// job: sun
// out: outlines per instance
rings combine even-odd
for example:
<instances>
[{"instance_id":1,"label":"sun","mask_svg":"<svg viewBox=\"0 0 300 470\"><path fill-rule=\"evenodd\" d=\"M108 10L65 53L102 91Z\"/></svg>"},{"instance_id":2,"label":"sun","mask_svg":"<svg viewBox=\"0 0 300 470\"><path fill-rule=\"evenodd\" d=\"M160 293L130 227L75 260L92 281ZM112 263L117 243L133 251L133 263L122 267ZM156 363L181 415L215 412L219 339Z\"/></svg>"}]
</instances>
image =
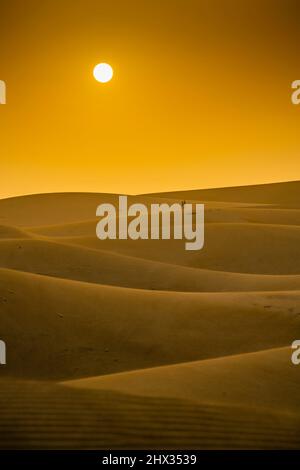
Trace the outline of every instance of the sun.
<instances>
[{"instance_id":1,"label":"sun","mask_svg":"<svg viewBox=\"0 0 300 470\"><path fill-rule=\"evenodd\" d=\"M105 83L111 80L113 76L113 70L111 66L109 64L105 63L98 63L94 68L93 73L94 77L98 82Z\"/></svg>"}]
</instances>

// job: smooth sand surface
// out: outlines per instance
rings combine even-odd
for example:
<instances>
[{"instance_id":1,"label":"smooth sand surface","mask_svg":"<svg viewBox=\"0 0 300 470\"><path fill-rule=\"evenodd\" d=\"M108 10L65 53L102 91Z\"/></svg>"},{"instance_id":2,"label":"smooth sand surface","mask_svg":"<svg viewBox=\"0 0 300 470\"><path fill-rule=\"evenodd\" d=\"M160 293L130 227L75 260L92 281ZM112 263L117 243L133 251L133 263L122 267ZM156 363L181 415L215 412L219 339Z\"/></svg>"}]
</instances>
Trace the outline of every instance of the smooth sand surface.
<instances>
[{"instance_id":1,"label":"smooth sand surface","mask_svg":"<svg viewBox=\"0 0 300 470\"><path fill-rule=\"evenodd\" d=\"M259 407L275 411L279 410L288 413L298 413L300 406L300 393L299 372L290 361L290 347L285 347L223 357L127 372L71 381L65 383L73 387L97 390L112 390L117 392L132 393L142 396L157 397L170 397L214 404L221 402L232 406L236 405L255 408L259 403ZM277 380L279 373L281 380Z\"/></svg>"},{"instance_id":2,"label":"smooth sand surface","mask_svg":"<svg viewBox=\"0 0 300 470\"><path fill-rule=\"evenodd\" d=\"M282 182L269 184L265 184L219 188L185 191L177 191L165 193L157 193L156 195L160 197L190 199L199 200L246 203L259 203L280 205L283 204L289 204L300 207L300 190L299 181L293 181L291 182Z\"/></svg>"},{"instance_id":3,"label":"smooth sand surface","mask_svg":"<svg viewBox=\"0 0 300 470\"><path fill-rule=\"evenodd\" d=\"M291 363L291 344L300 334L300 182L265 185L132 196L129 202L166 202L197 201L205 203L205 247L200 252L186 252L181 240L113 240L101 241L96 238L96 207L103 202L117 203L119 195L83 193L63 193L26 196L0 200L0 338L7 344L7 364L0 367L0 448L177 448L216 449L221 448L294 449L300 447L300 368Z\"/></svg>"},{"instance_id":4,"label":"smooth sand surface","mask_svg":"<svg viewBox=\"0 0 300 470\"><path fill-rule=\"evenodd\" d=\"M10 239L0 240L0 264L3 268L67 279L102 284L154 290L163 290L195 292L250 291L279 290L295 290L300 289L300 274L294 274L285 275L271 274L266 275L238 273L197 268L153 260L131 255L96 249L82 244L75 240L57 239ZM158 248L163 253L163 244L157 244ZM175 246L171 246L174 251Z\"/></svg>"},{"instance_id":5,"label":"smooth sand surface","mask_svg":"<svg viewBox=\"0 0 300 470\"><path fill-rule=\"evenodd\" d=\"M63 238L63 241L94 248L99 248L121 254L177 265L228 272L255 274L299 274L299 265L294 261L300 259L300 246L299 242L300 232L300 226L245 223L214 223L205 225L205 240L204 249L197 251L184 251L184 240L107 240L101 241L92 237Z\"/></svg>"}]
</instances>

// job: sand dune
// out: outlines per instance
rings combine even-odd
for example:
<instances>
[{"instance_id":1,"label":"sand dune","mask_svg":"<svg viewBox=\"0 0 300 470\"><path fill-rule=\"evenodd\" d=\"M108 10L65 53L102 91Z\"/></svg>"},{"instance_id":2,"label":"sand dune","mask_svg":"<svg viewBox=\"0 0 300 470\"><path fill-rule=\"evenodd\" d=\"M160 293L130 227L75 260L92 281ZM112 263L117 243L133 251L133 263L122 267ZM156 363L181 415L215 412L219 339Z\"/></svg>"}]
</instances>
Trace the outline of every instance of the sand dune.
<instances>
[{"instance_id":1,"label":"sand dune","mask_svg":"<svg viewBox=\"0 0 300 470\"><path fill-rule=\"evenodd\" d=\"M65 384L73 387L97 390L108 390L136 395L154 397L170 397L214 404L223 404L272 409L278 411L300 414L300 385L298 369L291 363L291 346L286 348L272 349L251 353L161 367L109 375L66 382Z\"/></svg>"},{"instance_id":2,"label":"sand dune","mask_svg":"<svg viewBox=\"0 0 300 470\"><path fill-rule=\"evenodd\" d=\"M1 373L23 378L64 378L81 377L209 358L283 346L291 343L300 324L299 312L294 305L299 305L300 291L243 293L191 293L159 292L103 286L51 278L1 269L0 277L1 334L8 344L17 345L16 349L11 348L9 363Z\"/></svg>"},{"instance_id":3,"label":"sand dune","mask_svg":"<svg viewBox=\"0 0 300 470\"><path fill-rule=\"evenodd\" d=\"M201 404L179 399L141 397L106 391L77 389L49 383L2 380L0 400L1 415L0 434L0 448L17 449L152 449L293 449L299 448L299 418L290 414L235 406L219 406L206 403Z\"/></svg>"},{"instance_id":4,"label":"sand dune","mask_svg":"<svg viewBox=\"0 0 300 470\"><path fill-rule=\"evenodd\" d=\"M219 208L212 208L205 204L205 224L216 223L247 223L281 225L300 225L300 210L296 209L252 208L245 208L241 209L237 208L223 209ZM28 231L31 233L48 237L90 237L95 240L95 228L98 221L97 217L92 219L84 221L65 224L51 225L44 225L36 227L28 227ZM173 219L171 219L171 225L173 228ZM98 240L98 247L100 245Z\"/></svg>"},{"instance_id":5,"label":"sand dune","mask_svg":"<svg viewBox=\"0 0 300 470\"><path fill-rule=\"evenodd\" d=\"M282 182L278 183L231 187L195 190L169 192L165 193L157 193L154 195L161 197L198 200L247 203L279 204L280 205L289 204L293 206L300 207L300 181L293 181L289 182Z\"/></svg>"},{"instance_id":6,"label":"sand dune","mask_svg":"<svg viewBox=\"0 0 300 470\"><path fill-rule=\"evenodd\" d=\"M0 241L4 239L19 239L30 238L30 235L24 230L11 226L4 225L0 225Z\"/></svg>"},{"instance_id":7,"label":"sand dune","mask_svg":"<svg viewBox=\"0 0 300 470\"><path fill-rule=\"evenodd\" d=\"M117 205L120 196L116 194L96 193L54 193L52 194L38 194L15 197L0 200L0 217L1 223L14 226L25 227L61 225L84 222L95 219L97 206L102 203L111 203ZM146 196L132 195L128 195L128 205L137 202L142 202L148 207L153 203L169 203L178 202L178 198L163 198L153 195ZM237 207L251 207L251 204L222 202L212 203L207 204L213 209Z\"/></svg>"},{"instance_id":8,"label":"sand dune","mask_svg":"<svg viewBox=\"0 0 300 470\"><path fill-rule=\"evenodd\" d=\"M116 286L158 290L192 292L252 291L277 290L295 290L300 289L300 275L261 275L243 274L192 268L138 258L106 251L89 249L82 246L37 239L0 240L0 266L6 268L61 278Z\"/></svg>"},{"instance_id":9,"label":"sand dune","mask_svg":"<svg viewBox=\"0 0 300 470\"><path fill-rule=\"evenodd\" d=\"M95 217L95 209L100 202L112 202L117 201L118 195L86 193L55 193L53 194L40 194L16 197L0 200L0 216L2 223L9 224L15 226L22 226L58 224L84 220L88 220Z\"/></svg>"},{"instance_id":10,"label":"sand dune","mask_svg":"<svg viewBox=\"0 0 300 470\"><path fill-rule=\"evenodd\" d=\"M0 221L6 225L21 226L53 225L87 221L95 218L95 209L101 202L109 202L116 203L118 199L118 194L92 193L55 193L51 194L40 194L16 197L0 200ZM259 215L258 207L262 210L267 208L263 205L275 205L268 208L277 210L281 207L300 207L300 181L294 182L226 188L203 190L182 191L130 196L129 203L140 201L148 205L152 202L172 202L185 200L190 201L198 201L206 203L208 209L219 211L231 210L240 213L243 220L245 216L241 211L248 208L251 214L251 206L256 206L255 212ZM291 224L290 216L282 212L268 214L266 217L287 217ZM298 222L300 216L296 215Z\"/></svg>"},{"instance_id":11,"label":"sand dune","mask_svg":"<svg viewBox=\"0 0 300 470\"><path fill-rule=\"evenodd\" d=\"M291 345L300 330L300 182L131 196L129 202L142 202L149 206L152 202L205 201L205 247L200 252L186 252L181 240L125 240L99 241L95 234L97 205L103 202L116 202L119 195L84 193L32 195L0 200L0 337L7 343L7 364L0 367L0 448L221 448L294 449L300 447L300 375L297 367L290 363Z\"/></svg>"},{"instance_id":12,"label":"sand dune","mask_svg":"<svg viewBox=\"0 0 300 470\"><path fill-rule=\"evenodd\" d=\"M300 265L294 261L300 258L300 246L299 242L300 232L300 227L296 226L263 224L218 223L205 225L205 240L204 248L199 251L185 251L184 246L184 240L99 240L95 237L74 237L63 239L64 243L80 244L89 247L104 250L139 258L165 262L170 264L222 271L258 274L300 274Z\"/></svg>"}]
</instances>

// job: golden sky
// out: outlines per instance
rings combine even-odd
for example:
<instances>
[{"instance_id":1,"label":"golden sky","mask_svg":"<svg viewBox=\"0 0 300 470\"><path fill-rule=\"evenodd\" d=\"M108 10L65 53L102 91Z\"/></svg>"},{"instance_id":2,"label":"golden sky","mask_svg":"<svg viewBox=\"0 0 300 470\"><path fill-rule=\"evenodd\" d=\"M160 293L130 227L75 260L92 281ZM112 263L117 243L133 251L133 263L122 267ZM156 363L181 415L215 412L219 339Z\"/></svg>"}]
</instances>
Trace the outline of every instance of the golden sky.
<instances>
[{"instance_id":1,"label":"golden sky","mask_svg":"<svg viewBox=\"0 0 300 470\"><path fill-rule=\"evenodd\" d=\"M0 0L0 78L7 84L7 104L0 106L1 197L23 194L46 192L79 191L135 193L236 185L300 179L299 141L300 107L291 104L291 82L300 78L299 47L300 43L299 0L42 0ZM109 62L114 69L114 79L107 84L99 84L92 76L93 67L100 62Z\"/></svg>"}]
</instances>

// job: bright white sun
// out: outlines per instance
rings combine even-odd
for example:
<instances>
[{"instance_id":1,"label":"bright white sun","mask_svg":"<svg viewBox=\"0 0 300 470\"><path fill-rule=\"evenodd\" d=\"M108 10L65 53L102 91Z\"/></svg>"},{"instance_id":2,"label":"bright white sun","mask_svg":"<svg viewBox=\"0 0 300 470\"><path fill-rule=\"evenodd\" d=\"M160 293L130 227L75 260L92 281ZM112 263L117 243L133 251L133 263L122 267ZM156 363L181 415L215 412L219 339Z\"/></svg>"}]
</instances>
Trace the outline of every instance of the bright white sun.
<instances>
[{"instance_id":1,"label":"bright white sun","mask_svg":"<svg viewBox=\"0 0 300 470\"><path fill-rule=\"evenodd\" d=\"M113 70L111 66L109 64L105 63L100 63L94 67L93 73L94 77L98 82L105 83L111 80L113 76Z\"/></svg>"}]
</instances>

